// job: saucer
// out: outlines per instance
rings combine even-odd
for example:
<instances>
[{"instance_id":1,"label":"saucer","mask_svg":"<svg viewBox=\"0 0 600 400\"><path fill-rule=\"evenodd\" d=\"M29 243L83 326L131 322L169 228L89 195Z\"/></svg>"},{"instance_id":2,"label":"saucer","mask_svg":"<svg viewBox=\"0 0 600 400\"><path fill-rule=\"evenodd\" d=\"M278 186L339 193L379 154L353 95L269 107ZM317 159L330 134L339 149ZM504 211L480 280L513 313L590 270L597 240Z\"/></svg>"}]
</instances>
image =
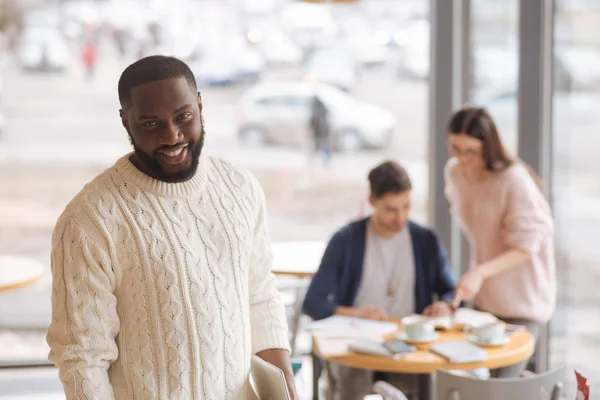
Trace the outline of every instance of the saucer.
<instances>
[{"instance_id":1,"label":"saucer","mask_svg":"<svg viewBox=\"0 0 600 400\"><path fill-rule=\"evenodd\" d=\"M484 347L496 347L505 345L510 341L510 337L506 335L505 335L501 338L490 341L481 340L474 335L469 335L468 340L474 344Z\"/></svg>"},{"instance_id":2,"label":"saucer","mask_svg":"<svg viewBox=\"0 0 600 400\"><path fill-rule=\"evenodd\" d=\"M439 334L435 332L430 335L429 336L418 339L413 339L408 337L406 333L402 332L395 337L398 339L404 341L408 343L421 344L430 343L436 341L440 336Z\"/></svg>"}]
</instances>

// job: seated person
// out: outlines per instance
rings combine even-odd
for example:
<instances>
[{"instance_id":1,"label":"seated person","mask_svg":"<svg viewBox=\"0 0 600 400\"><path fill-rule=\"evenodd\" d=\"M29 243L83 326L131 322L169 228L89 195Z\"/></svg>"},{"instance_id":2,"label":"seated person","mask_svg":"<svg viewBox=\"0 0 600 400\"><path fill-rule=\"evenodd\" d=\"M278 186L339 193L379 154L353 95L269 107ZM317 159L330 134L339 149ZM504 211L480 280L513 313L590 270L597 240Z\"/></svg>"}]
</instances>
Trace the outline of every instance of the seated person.
<instances>
[{"instance_id":1,"label":"seated person","mask_svg":"<svg viewBox=\"0 0 600 400\"><path fill-rule=\"evenodd\" d=\"M304 313L317 321L335 314L380 320L386 320L388 316L399 317L415 313L436 316L450 315L453 311L450 305L454 292L455 281L447 261L446 250L433 231L408 219L412 184L404 168L394 161L386 161L373 169L369 174L370 192L369 200L374 209L370 216L348 224L335 233L329 242L320 265L308 289L303 306ZM372 371L336 366L332 364L327 367L331 393L334 399L361 399L370 393L374 375ZM408 392L416 392L416 376L397 375L382 377Z\"/></svg>"}]
</instances>

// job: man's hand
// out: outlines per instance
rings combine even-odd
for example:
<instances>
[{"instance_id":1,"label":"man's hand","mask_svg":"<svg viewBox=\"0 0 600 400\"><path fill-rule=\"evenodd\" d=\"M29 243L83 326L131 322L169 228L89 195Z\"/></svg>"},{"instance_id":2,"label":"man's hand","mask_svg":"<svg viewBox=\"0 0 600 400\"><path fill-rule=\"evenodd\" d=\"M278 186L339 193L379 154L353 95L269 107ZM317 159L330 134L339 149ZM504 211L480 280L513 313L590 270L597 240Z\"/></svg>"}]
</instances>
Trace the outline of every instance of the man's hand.
<instances>
[{"instance_id":1,"label":"man's hand","mask_svg":"<svg viewBox=\"0 0 600 400\"><path fill-rule=\"evenodd\" d=\"M484 281L484 277L476 268L470 270L463 274L458 283L455 290L455 295L453 303L453 308L458 308L462 300L469 302L471 302L479 292Z\"/></svg>"},{"instance_id":2,"label":"man's hand","mask_svg":"<svg viewBox=\"0 0 600 400\"><path fill-rule=\"evenodd\" d=\"M439 301L432 304L425 309L423 313L424 316L433 317L439 317L448 316L452 315L453 311L451 305L448 303L443 301Z\"/></svg>"},{"instance_id":3,"label":"man's hand","mask_svg":"<svg viewBox=\"0 0 600 400\"><path fill-rule=\"evenodd\" d=\"M379 307L375 306L366 306L368 307L356 308L355 315L356 317L361 318L374 320L381 321L387 321L388 317L387 313Z\"/></svg>"}]
</instances>

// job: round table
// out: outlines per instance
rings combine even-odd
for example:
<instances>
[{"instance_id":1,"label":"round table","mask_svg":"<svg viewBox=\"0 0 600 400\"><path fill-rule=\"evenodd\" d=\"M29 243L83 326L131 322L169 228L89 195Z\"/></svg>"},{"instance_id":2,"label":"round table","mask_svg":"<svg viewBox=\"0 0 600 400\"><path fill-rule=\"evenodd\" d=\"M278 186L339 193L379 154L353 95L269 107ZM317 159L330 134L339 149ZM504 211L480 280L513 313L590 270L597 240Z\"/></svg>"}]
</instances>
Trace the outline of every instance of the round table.
<instances>
[{"instance_id":1,"label":"round table","mask_svg":"<svg viewBox=\"0 0 600 400\"><path fill-rule=\"evenodd\" d=\"M437 369L456 370L469 370L477 368L483 368L494 369L515 364L527 359L534 353L535 345L534 337L525 329L512 334L509 343L503 346L485 348L488 354L487 361L472 363L451 363L444 358L428 350L428 345L416 345L417 351L397 360L374 356L352 353L343 356L323 357L319 351L316 341L314 341L314 352L321 358L334 363L345 366L387 372L421 374L434 373ZM452 330L445 332L440 332L440 338L435 342L463 340L467 340L467 335L459 331ZM394 338L395 334L388 338Z\"/></svg>"},{"instance_id":2,"label":"round table","mask_svg":"<svg viewBox=\"0 0 600 400\"><path fill-rule=\"evenodd\" d=\"M0 255L0 292L12 290L28 286L39 280L43 274L43 266L38 262L30 258L5 255Z\"/></svg>"},{"instance_id":3,"label":"round table","mask_svg":"<svg viewBox=\"0 0 600 400\"><path fill-rule=\"evenodd\" d=\"M497 347L485 347L488 356L486 361L470 363L451 363L444 358L428 350L429 345L414 345L418 351L397 360L349 352L347 355L324 356L319 350L317 341L313 339L313 353L319 358L329 362L348 367L385 372L415 374L421 374L425 375L433 373L438 369L449 370L471 370L477 368L483 368L494 369L511 365L527 360L533 355L535 348L535 338L526 330L524 329L511 334L510 340L506 345ZM454 329L446 331L439 331L440 337L435 343L446 341L467 340L467 336L463 331ZM394 339L397 333L386 336L386 339ZM399 323L399 319L392 319ZM320 333L315 333L313 337Z\"/></svg>"}]
</instances>

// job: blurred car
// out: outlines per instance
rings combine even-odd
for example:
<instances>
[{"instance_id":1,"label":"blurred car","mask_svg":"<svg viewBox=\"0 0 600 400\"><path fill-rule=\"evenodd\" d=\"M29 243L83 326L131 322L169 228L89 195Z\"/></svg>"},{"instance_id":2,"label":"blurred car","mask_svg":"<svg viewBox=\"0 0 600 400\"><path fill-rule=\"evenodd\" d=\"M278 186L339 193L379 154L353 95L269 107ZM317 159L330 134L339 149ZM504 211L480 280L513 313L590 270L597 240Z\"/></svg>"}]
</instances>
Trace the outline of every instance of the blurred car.
<instances>
[{"instance_id":1,"label":"blurred car","mask_svg":"<svg viewBox=\"0 0 600 400\"><path fill-rule=\"evenodd\" d=\"M342 151L356 151L363 148L383 148L389 145L393 137L396 121L392 114L374 105L363 102L344 92L330 85L307 82L271 82L257 85L244 93L239 100L238 109L238 138L245 145L260 146L269 143L306 148L312 143L312 134L309 123L313 97L318 96L328 109L332 143L334 149Z\"/></svg>"},{"instance_id":2,"label":"blurred car","mask_svg":"<svg viewBox=\"0 0 600 400\"><path fill-rule=\"evenodd\" d=\"M338 37L342 39L343 45L346 49L360 65L367 66L374 66L383 64L387 62L389 55L389 51L388 47L389 41L389 37L381 39L381 31L369 20L359 13L350 13L338 19L338 27L339 25Z\"/></svg>"},{"instance_id":3,"label":"blurred car","mask_svg":"<svg viewBox=\"0 0 600 400\"><path fill-rule=\"evenodd\" d=\"M406 23L404 29L398 31L394 37L399 47L396 68L399 75L421 80L429 78L430 64L430 46L429 42L430 30L429 20L419 19Z\"/></svg>"},{"instance_id":4,"label":"blurred car","mask_svg":"<svg viewBox=\"0 0 600 400\"><path fill-rule=\"evenodd\" d=\"M202 55L202 59L191 64L190 67L195 77L197 84L201 86L219 86L230 85L236 81L238 72L237 68L231 57L227 55L219 53L209 54L211 53Z\"/></svg>"},{"instance_id":5,"label":"blurred car","mask_svg":"<svg viewBox=\"0 0 600 400\"><path fill-rule=\"evenodd\" d=\"M266 63L263 57L257 50L250 46L242 46L235 54L234 58L238 71L237 81L249 81L254 82L259 80L266 67Z\"/></svg>"},{"instance_id":6,"label":"blurred car","mask_svg":"<svg viewBox=\"0 0 600 400\"><path fill-rule=\"evenodd\" d=\"M600 123L598 113L600 106L600 94L592 92L588 93L584 92L562 93L558 92L553 95L553 108L560 111L555 113L552 123L555 131L559 132L580 131L579 137L585 137L589 138L595 134L595 128ZM518 94L516 88L512 87L500 87L492 89L476 91L474 100L476 104L486 107L496 122L500 135L509 149L516 150L518 142ZM589 151L595 151L595 146L590 146ZM582 135L581 132L590 132L590 136L586 134ZM557 150L557 154L562 152Z\"/></svg>"},{"instance_id":7,"label":"blurred car","mask_svg":"<svg viewBox=\"0 0 600 400\"><path fill-rule=\"evenodd\" d=\"M71 53L67 42L59 30L54 28L40 27L26 27L23 32L17 48L17 55L19 63L23 69L30 70L41 70L45 71L52 70L66 70L71 60Z\"/></svg>"},{"instance_id":8,"label":"blurred car","mask_svg":"<svg viewBox=\"0 0 600 400\"><path fill-rule=\"evenodd\" d=\"M388 61L390 54L389 50L386 44L380 44L375 36L368 36L360 37L356 36L349 39L350 41L349 46L357 60L359 62L366 67L383 65Z\"/></svg>"},{"instance_id":9,"label":"blurred car","mask_svg":"<svg viewBox=\"0 0 600 400\"><path fill-rule=\"evenodd\" d=\"M475 88L503 87L516 86L518 82L519 59L517 46L511 45L478 45L473 48L472 61L472 75L471 79ZM557 47L554 57L554 84L557 91L569 91L574 87L600 87L600 53L593 49L586 49L569 46ZM399 76L414 79L425 80L429 79L430 69L430 24L428 20L418 19L406 24L402 33L398 35L399 46L396 68Z\"/></svg>"},{"instance_id":10,"label":"blurred car","mask_svg":"<svg viewBox=\"0 0 600 400\"><path fill-rule=\"evenodd\" d=\"M561 80L559 85L560 89L583 91L600 90L600 51L593 47L589 46L558 46L556 50L555 73L555 79Z\"/></svg>"},{"instance_id":11,"label":"blurred car","mask_svg":"<svg viewBox=\"0 0 600 400\"><path fill-rule=\"evenodd\" d=\"M256 50L249 46L237 47L239 48L225 50L221 49L212 49L202 52L201 58L197 61L191 63L190 67L195 76L198 85L221 86L244 82L254 82L259 80L265 68L265 63L263 58Z\"/></svg>"},{"instance_id":12,"label":"blurred car","mask_svg":"<svg viewBox=\"0 0 600 400\"><path fill-rule=\"evenodd\" d=\"M281 16L281 25L294 42L304 51L316 46L321 41L336 34L338 28L330 7L326 4L314 4L303 2L290 2L283 8Z\"/></svg>"},{"instance_id":13,"label":"blurred car","mask_svg":"<svg viewBox=\"0 0 600 400\"><path fill-rule=\"evenodd\" d=\"M353 58L348 54L342 50L334 48L324 48L313 51L309 57L307 62L304 76L306 80L329 84L345 91L349 91L355 86L357 79L357 67Z\"/></svg>"},{"instance_id":14,"label":"blurred car","mask_svg":"<svg viewBox=\"0 0 600 400\"><path fill-rule=\"evenodd\" d=\"M287 36L278 30L273 30L268 32L262 41L258 44L259 48L267 63L271 66L296 66L303 62L304 54L302 49L297 45Z\"/></svg>"}]
</instances>

